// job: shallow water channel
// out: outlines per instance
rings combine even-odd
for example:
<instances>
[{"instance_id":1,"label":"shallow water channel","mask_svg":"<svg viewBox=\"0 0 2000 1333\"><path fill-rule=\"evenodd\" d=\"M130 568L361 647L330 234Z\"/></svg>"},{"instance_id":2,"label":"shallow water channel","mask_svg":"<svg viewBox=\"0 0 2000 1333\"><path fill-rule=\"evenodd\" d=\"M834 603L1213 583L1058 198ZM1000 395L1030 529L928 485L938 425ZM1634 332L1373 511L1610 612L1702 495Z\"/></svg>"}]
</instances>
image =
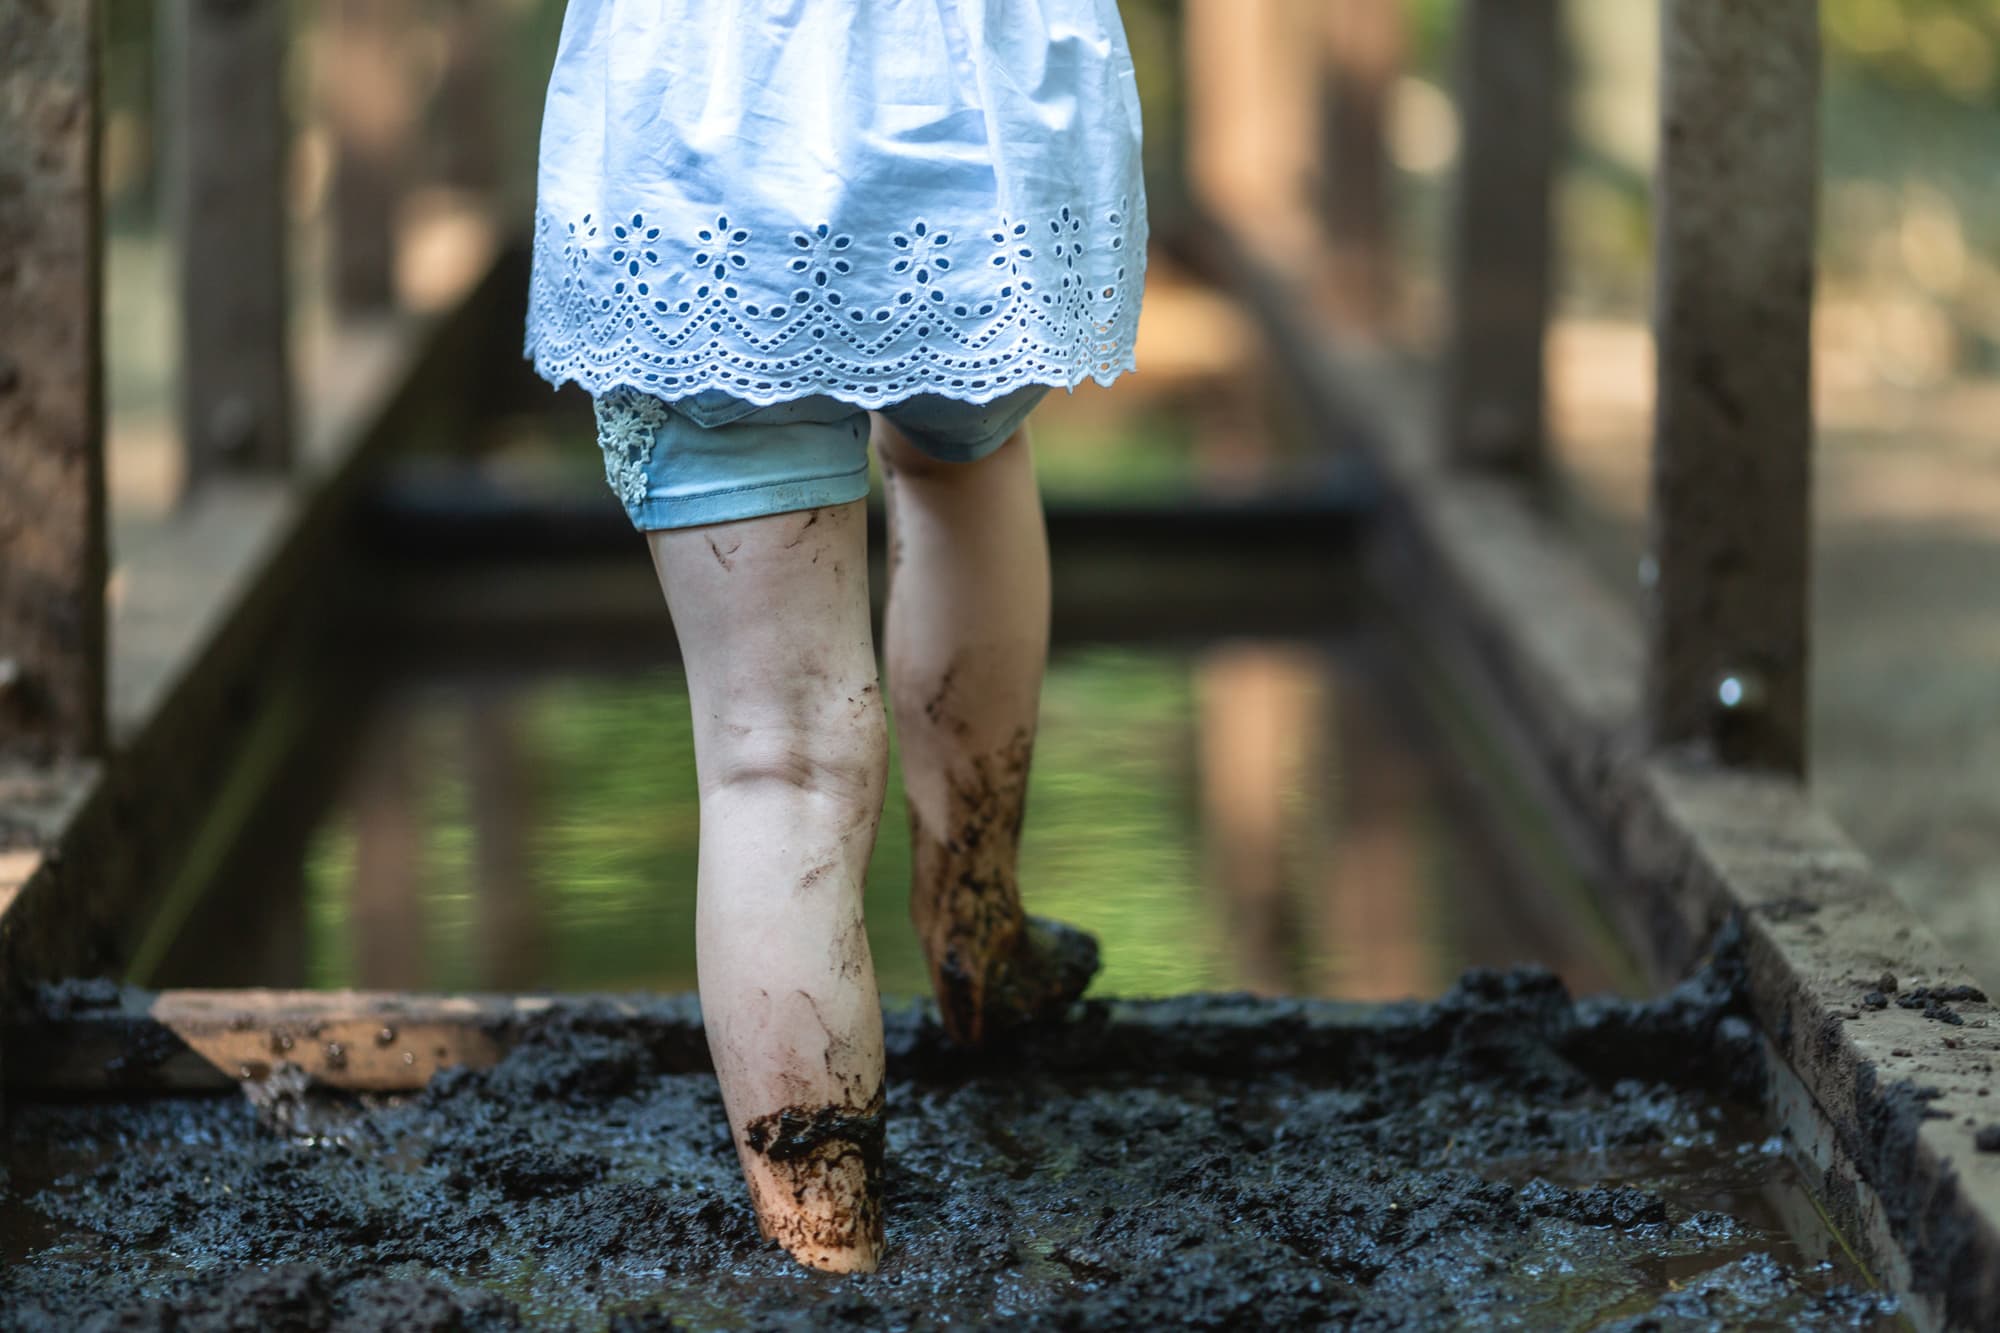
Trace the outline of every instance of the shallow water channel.
<instances>
[{"instance_id":1,"label":"shallow water channel","mask_svg":"<svg viewBox=\"0 0 2000 1333\"><path fill-rule=\"evenodd\" d=\"M1641 990L1558 843L1388 615L1323 554L1287 572L1239 553L1170 567L1172 552L1065 563L1058 540L1057 642L1043 700L1021 864L1029 906L1097 932L1106 965L1071 1022L978 1063L950 1050L917 1001L926 979L904 904L910 861L897 773L867 885L870 940L890 1012L889 1260L877 1277L836 1281L798 1271L755 1235L689 1006L697 819L687 700L656 593L631 578L644 553L551 593L542 571L465 572L339 634L344 650L279 706L264 770L216 803L241 817L161 910L129 979L148 985L668 992L655 1021L566 1008L492 1071L446 1073L421 1095L356 1099L267 1079L228 1095L12 1103L0 1143L0 1328L578 1329L932 1327L1890 1328L1899 1320L1822 1221L1791 1151L1745 1100L1758 1055L1728 958L1677 995L1573 1003L1567 995ZM607 653L520 613L623 581ZM415 587L412 569L355 577L361 589Z\"/></svg>"}]
</instances>

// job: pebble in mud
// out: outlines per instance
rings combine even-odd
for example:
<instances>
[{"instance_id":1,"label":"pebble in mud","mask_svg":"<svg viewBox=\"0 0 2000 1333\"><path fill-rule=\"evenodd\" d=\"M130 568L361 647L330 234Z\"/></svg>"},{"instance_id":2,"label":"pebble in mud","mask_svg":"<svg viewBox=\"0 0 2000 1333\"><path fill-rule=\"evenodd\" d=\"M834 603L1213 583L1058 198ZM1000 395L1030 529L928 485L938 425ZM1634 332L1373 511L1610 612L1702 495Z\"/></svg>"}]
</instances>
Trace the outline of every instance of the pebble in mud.
<instances>
[{"instance_id":1,"label":"pebble in mud","mask_svg":"<svg viewBox=\"0 0 2000 1333\"><path fill-rule=\"evenodd\" d=\"M1892 1327L1890 1311L1850 1273L1825 1271L1781 1233L1766 1196L1796 1180L1765 1125L1730 1104L1717 1078L1755 1074L1755 1039L1732 989L1711 977L1653 1002L1572 1001L1543 973L1476 973L1436 1003L1375 1010L1370 1025L1295 1001L1192 997L1151 1006L1141 1027L1098 1005L999 1054L974 1058L949 1045L932 1019L892 1013L884 1190L888 1248L879 1274L841 1278L804 1272L756 1232L713 1076L696 1071L703 1042L691 1025L636 1032L612 1014L568 1013L541 1023L494 1069L445 1073L422 1096L341 1103L347 1131L306 1143L268 1126L236 1095L9 1105L0 1328L646 1329L1002 1326L1029 1330L1302 1327L1460 1327ZM766 1145L812 1143L811 1115L777 1126Z\"/></svg>"}]
</instances>

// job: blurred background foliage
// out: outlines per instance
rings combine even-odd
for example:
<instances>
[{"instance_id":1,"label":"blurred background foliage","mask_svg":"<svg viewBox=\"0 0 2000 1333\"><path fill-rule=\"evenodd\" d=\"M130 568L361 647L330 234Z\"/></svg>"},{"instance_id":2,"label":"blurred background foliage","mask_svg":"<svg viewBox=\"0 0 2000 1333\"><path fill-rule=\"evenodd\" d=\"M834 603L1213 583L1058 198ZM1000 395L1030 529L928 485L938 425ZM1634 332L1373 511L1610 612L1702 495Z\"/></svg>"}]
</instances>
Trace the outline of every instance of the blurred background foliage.
<instances>
[{"instance_id":1,"label":"blurred background foliage","mask_svg":"<svg viewBox=\"0 0 2000 1333\"><path fill-rule=\"evenodd\" d=\"M1824 283L1833 296L1876 301L1886 330L1879 360L1892 380L1921 383L2000 362L2000 159L1993 118L2000 92L2000 0L1824 0ZM1655 109L1658 0L1564 0L1572 69L1571 153L1560 191L1562 308L1584 314L1643 318L1650 281L1650 172ZM1419 299L1438 260L1437 221L1456 138L1449 72L1457 0L1406 0L1406 63L1393 108L1402 246ZM562 20L563 0L409 0L413 36L404 55L420 94L445 76L450 16L467 3L491 5L500 25L500 85L510 91L494 115L506 215L525 218L530 205L541 86ZM107 4L105 180L108 217L115 233L144 232L158 226L157 5ZM1169 207L1186 192L1183 0L1121 0L1147 113L1149 191ZM325 131L313 116L315 5L295 0L299 36L286 74L301 121L288 190L304 231L322 211L329 168ZM425 178L440 135L416 140L413 177ZM1309 15L1326 0L1258 0Z\"/></svg>"},{"instance_id":2,"label":"blurred background foliage","mask_svg":"<svg viewBox=\"0 0 2000 1333\"><path fill-rule=\"evenodd\" d=\"M1490 898L1435 791L1397 800L1386 842L1408 853L1403 921L1356 925L1344 870L1324 848L1284 846L1286 957L1252 966L1203 813L1205 720L1218 714L1212 645L1178 644L1138 653L1080 645L1052 675L1026 856L1038 904L1106 932L1114 991L1266 983L1350 993L1385 939L1420 943L1371 984L1380 994L1420 990L1481 955L1471 908ZM1817 323L1820 387L1914 400L2000 369L2000 0L1824 0L1822 228ZM661 901L658 884L691 880L694 835L684 696L671 678L565 679L529 683L500 704L536 793L522 876L550 929L536 975L563 984L685 983L686 900ZM1562 0L1571 110L1556 198L1555 394L1604 406L1601 441L1565 454L1565 464L1642 506L1652 267L1652 161L1656 137L1659 0ZM1166 246L1154 249L1139 373L1106 399L1083 391L1037 415L1045 487L1056 500L1160 501L1307 486L1327 441L1287 415L1270 351L1249 321ZM563 0L403 0L398 58L422 115L408 137L402 270L418 277L462 245L464 214L478 212L494 240L525 232L532 206L542 89L563 18ZM105 64L106 327L113 509L169 511L171 442L177 298L161 200L160 4L109 0ZM1324 154L1301 110L1299 70L1327 56L1326 19L1343 0L1120 0L1145 105L1148 191L1163 236L1190 192L1190 65L1218 55L1188 37L1197 11L1228 39L1257 28L1262 68L1208 108L1254 122L1243 140L1291 174L1269 190L1261 161L1222 175L1226 193L1302 214L1303 260L1325 242ZM1450 73L1460 0L1405 0L1386 109L1395 305L1385 331L1422 352L1441 324L1444 213L1461 138ZM360 774L416 776L416 869L426 985L519 984L479 962L478 846L464 688L418 699L401 718L407 749ZM294 23L284 76L296 128L285 187L293 224L295 356L324 328L331 133L325 119L325 38L333 3L289 0ZM1273 777L1290 828L1335 828L1326 812L1388 765L1402 742L1350 747L1328 709L1374 688L1325 662L1302 670L1281 665L1296 644L1273 643L1271 712L1287 735L1334 731L1317 766ZM306 867L313 978L324 983L370 975L356 869L366 813L341 804L318 825ZM451 186L438 107L458 24L473 14L494 40L493 185L483 194ZM487 463L602 491L587 407L573 391L533 418L500 422L478 443ZM878 854L871 919L888 988L917 990L923 978L895 891L907 878L907 850L892 832ZM1915 454L1914 432L1899 424L1843 446L1879 456ZM1294 926L1375 932L1347 955ZM1885 707L1872 677L1854 712L1871 719ZM1606 568L1625 581L1633 560L1610 542ZM1965 697L1991 698L1982 674Z\"/></svg>"}]
</instances>

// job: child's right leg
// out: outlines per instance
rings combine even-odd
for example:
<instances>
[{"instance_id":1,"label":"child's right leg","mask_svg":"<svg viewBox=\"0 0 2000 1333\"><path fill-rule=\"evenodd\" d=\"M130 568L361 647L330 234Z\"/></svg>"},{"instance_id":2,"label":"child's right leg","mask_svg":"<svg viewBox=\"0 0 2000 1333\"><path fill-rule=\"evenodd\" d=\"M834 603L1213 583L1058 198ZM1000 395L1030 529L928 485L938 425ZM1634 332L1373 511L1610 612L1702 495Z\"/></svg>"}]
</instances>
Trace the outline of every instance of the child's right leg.
<instances>
[{"instance_id":1,"label":"child's right leg","mask_svg":"<svg viewBox=\"0 0 2000 1333\"><path fill-rule=\"evenodd\" d=\"M650 544L681 643L692 709L700 799L697 938L703 1018L732 1130L761 1228L804 1264L838 1271L873 1270L882 1245L883 1049L880 1005L862 913L862 884L879 820L888 755L869 616L865 510L859 501L729 523L651 532Z\"/></svg>"},{"instance_id":2,"label":"child's right leg","mask_svg":"<svg viewBox=\"0 0 2000 1333\"><path fill-rule=\"evenodd\" d=\"M885 622L885 653L912 833L912 916L926 951L944 1025L954 1039L974 1045L1014 1022L1057 1014L1080 994L1097 966L1096 942L1079 931L1024 915L1016 874L1017 852L1049 638L1050 571L1045 528L1027 435L1003 403L995 405L1005 443L968 461L940 461L891 420L876 437L890 504L890 590Z\"/></svg>"}]
</instances>

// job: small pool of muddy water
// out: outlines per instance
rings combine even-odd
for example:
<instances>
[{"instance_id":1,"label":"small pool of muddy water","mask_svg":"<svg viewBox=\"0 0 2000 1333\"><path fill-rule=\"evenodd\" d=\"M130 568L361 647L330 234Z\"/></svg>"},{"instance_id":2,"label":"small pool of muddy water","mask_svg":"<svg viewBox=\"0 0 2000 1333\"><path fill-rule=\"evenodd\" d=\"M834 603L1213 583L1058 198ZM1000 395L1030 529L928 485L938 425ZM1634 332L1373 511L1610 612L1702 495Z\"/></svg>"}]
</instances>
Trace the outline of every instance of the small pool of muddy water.
<instances>
[{"instance_id":1,"label":"small pool of muddy water","mask_svg":"<svg viewBox=\"0 0 2000 1333\"><path fill-rule=\"evenodd\" d=\"M1723 968L1658 1001L1571 1001L1548 973L1473 973L1436 1003L1370 1006L1226 997L1093 1006L996 1060L967 1062L914 1010L892 1015L887 1260L880 1274L839 1280L798 1270L757 1238L686 1003L653 1001L657 1022L584 1007L543 1023L494 1070L446 1074L419 1096L346 1102L306 1093L13 1106L6 1133L7 1186L0 1198L0 1329L936 1328L1895 1328L1900 1321L1822 1228L1789 1157L1716 1077L1754 1080L1760 1055Z\"/></svg>"}]
</instances>

